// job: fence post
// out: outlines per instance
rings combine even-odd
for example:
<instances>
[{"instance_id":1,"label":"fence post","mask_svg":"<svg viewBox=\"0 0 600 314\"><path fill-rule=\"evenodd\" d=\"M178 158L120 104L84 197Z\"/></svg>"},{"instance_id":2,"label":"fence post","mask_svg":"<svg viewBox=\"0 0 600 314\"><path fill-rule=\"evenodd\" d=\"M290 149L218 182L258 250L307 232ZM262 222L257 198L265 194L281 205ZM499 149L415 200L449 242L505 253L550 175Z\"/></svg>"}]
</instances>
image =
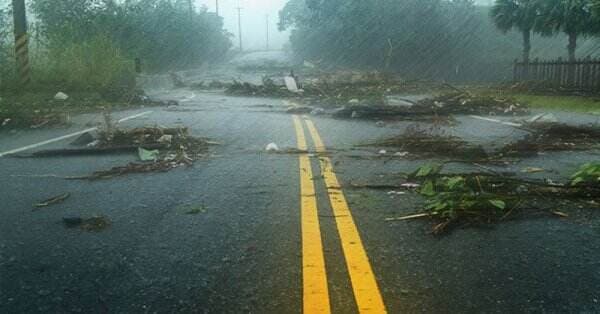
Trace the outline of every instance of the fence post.
<instances>
[{"instance_id":1,"label":"fence post","mask_svg":"<svg viewBox=\"0 0 600 314\"><path fill-rule=\"evenodd\" d=\"M532 66L532 72L533 74L529 77L534 80L538 80L539 79L538 75L539 67L539 58L535 58L533 63Z\"/></svg>"}]
</instances>

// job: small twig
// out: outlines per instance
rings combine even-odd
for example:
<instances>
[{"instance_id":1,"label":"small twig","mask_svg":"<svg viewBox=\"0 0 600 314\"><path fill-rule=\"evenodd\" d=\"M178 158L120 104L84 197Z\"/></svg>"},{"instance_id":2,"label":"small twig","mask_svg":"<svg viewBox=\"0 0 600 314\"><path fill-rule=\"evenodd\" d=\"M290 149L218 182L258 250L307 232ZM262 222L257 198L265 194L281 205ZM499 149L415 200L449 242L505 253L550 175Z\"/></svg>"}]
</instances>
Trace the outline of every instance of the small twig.
<instances>
[{"instance_id":1,"label":"small twig","mask_svg":"<svg viewBox=\"0 0 600 314\"><path fill-rule=\"evenodd\" d=\"M416 214L400 217L396 217L386 218L385 221L402 221L407 220L421 218L428 217L432 216L428 213L419 213L421 214Z\"/></svg>"}]
</instances>

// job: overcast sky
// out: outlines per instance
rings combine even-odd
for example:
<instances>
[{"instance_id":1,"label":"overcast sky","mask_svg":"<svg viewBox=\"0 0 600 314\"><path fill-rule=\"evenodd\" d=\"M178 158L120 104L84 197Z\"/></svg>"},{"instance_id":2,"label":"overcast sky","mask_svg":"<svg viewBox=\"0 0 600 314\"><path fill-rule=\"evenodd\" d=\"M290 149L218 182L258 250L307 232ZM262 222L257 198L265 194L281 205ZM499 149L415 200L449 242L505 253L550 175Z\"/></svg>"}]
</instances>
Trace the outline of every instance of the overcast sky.
<instances>
[{"instance_id":1,"label":"overcast sky","mask_svg":"<svg viewBox=\"0 0 600 314\"><path fill-rule=\"evenodd\" d=\"M267 14L269 17L269 39L271 49L280 49L283 44L287 42L289 35L287 32L281 34L277 29L278 17L278 13L283 7L287 1L285 0L219 0L219 13L224 19L225 28L234 35L233 41L236 48L239 42L238 37L238 27L237 6L241 7L242 29L242 36L244 49L260 50L266 48L267 18ZM211 12L215 12L215 0L195 0L198 6L205 5Z\"/></svg>"},{"instance_id":2,"label":"overcast sky","mask_svg":"<svg viewBox=\"0 0 600 314\"><path fill-rule=\"evenodd\" d=\"M234 35L233 41L236 48L239 42L238 35L238 26L237 11L238 3L242 10L242 36L244 49L260 50L266 48L266 15L269 14L270 46L271 49L280 49L282 45L288 41L289 33L287 32L282 33L277 30L278 17L278 13L284 6L287 0L219 0L219 13L224 18L225 28ZM195 0L198 6L205 5L210 11L215 12L216 0ZM476 0L476 4L490 5L495 1L493 0Z\"/></svg>"}]
</instances>

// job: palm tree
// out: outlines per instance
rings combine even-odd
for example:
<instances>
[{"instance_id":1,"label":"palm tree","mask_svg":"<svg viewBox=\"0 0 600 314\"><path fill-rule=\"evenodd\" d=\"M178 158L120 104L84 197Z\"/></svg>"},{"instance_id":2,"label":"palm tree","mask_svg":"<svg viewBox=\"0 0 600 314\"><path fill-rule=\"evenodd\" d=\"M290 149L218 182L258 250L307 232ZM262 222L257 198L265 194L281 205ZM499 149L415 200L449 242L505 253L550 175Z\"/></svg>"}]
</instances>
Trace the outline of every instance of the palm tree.
<instances>
[{"instance_id":1,"label":"palm tree","mask_svg":"<svg viewBox=\"0 0 600 314\"><path fill-rule=\"evenodd\" d=\"M542 9L543 15L539 20L541 21L537 26L556 32L564 32L568 37L568 58L570 62L575 62L578 37L592 34L598 31L597 23L592 12L593 5L591 0L546 0Z\"/></svg>"},{"instance_id":2,"label":"palm tree","mask_svg":"<svg viewBox=\"0 0 600 314\"><path fill-rule=\"evenodd\" d=\"M492 19L497 28L506 33L511 30L515 29L521 32L523 37L523 62L528 63L530 59L531 43L531 35L536 25L540 12L540 2L544 0L496 0L494 5L490 13Z\"/></svg>"}]
</instances>

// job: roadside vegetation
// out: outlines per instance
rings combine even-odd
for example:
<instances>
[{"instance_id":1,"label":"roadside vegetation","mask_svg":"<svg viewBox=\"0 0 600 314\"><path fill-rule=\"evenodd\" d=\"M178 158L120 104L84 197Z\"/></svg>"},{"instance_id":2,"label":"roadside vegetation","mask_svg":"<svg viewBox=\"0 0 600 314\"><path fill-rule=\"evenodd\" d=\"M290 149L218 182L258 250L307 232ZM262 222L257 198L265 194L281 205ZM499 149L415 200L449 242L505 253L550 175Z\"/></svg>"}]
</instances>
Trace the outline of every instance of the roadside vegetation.
<instances>
[{"instance_id":1,"label":"roadside vegetation","mask_svg":"<svg viewBox=\"0 0 600 314\"><path fill-rule=\"evenodd\" d=\"M35 0L29 4L31 48L31 59L34 83L31 89L53 89L59 87L66 90L97 90L133 83L134 59L139 58L146 72L154 72L180 69L222 59L231 46L229 35L223 28L222 20L202 7L191 10L185 1L161 0L143 0L120 2L109 0L67 0L63 1ZM2 83L0 87L3 92L16 89L13 49L11 5L7 4L4 8L0 8L0 52L3 63L1 69Z\"/></svg>"},{"instance_id":2,"label":"roadside vegetation","mask_svg":"<svg viewBox=\"0 0 600 314\"><path fill-rule=\"evenodd\" d=\"M28 2L30 46L30 60L33 82L26 89L19 85L16 75L12 29L12 6L7 2L0 2L0 98L0 124L16 126L15 122L22 121L26 126L35 125L35 121L24 121L38 119L38 113L45 110L58 111L75 107L95 108L110 105L115 107L132 104L132 93L142 97L141 92L135 90L135 60L139 59L144 72L161 72L187 68L222 59L231 46L229 35L223 28L222 19L207 11L206 7L190 8L187 1L169 0L138 0L134 1L92 0L33 0ZM68 104L48 105L58 91L67 93L72 101Z\"/></svg>"}]
</instances>

